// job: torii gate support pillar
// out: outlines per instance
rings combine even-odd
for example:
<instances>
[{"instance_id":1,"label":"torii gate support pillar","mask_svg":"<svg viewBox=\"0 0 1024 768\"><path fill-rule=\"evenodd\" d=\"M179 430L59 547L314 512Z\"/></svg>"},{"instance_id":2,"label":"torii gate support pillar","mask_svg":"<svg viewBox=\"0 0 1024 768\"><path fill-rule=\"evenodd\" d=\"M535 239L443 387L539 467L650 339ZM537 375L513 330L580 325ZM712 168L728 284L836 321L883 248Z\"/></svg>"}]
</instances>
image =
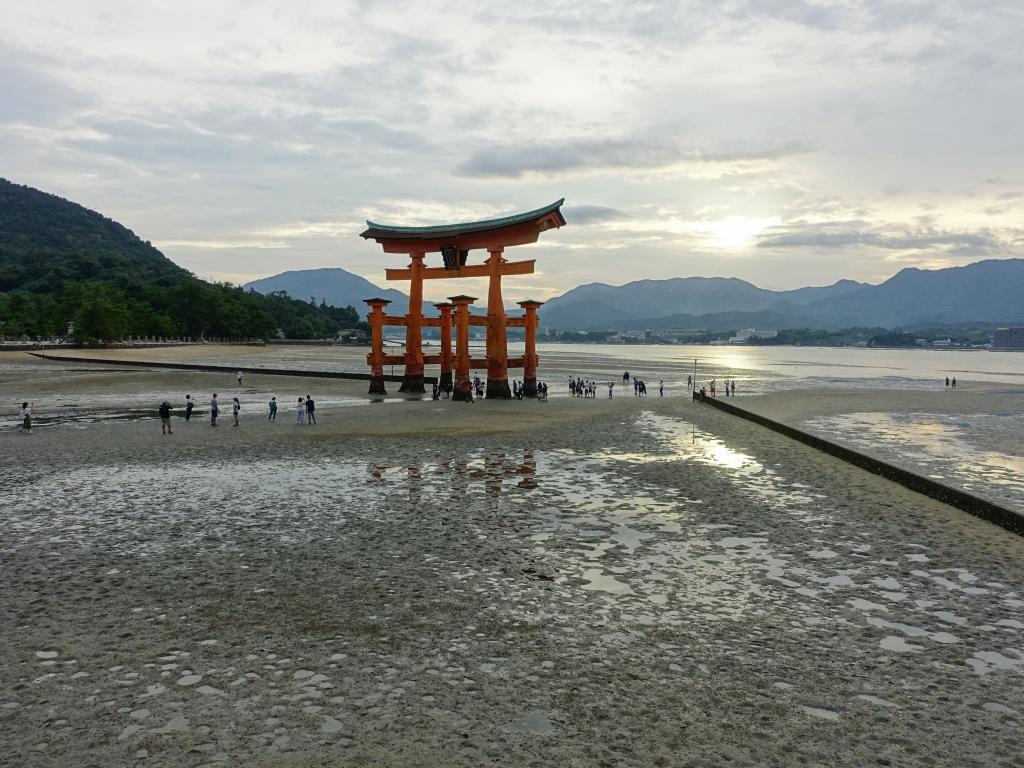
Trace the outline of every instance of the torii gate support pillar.
<instances>
[{"instance_id":1,"label":"torii gate support pillar","mask_svg":"<svg viewBox=\"0 0 1024 768\"><path fill-rule=\"evenodd\" d=\"M383 370L384 361L383 344L384 309L391 301L377 298L364 300L372 308L368 318L371 329L371 351L368 356L368 360L371 370L371 374L368 394L386 395Z\"/></svg>"},{"instance_id":2,"label":"torii gate support pillar","mask_svg":"<svg viewBox=\"0 0 1024 768\"><path fill-rule=\"evenodd\" d=\"M453 387L452 370L452 362L451 335L453 303L444 302L435 304L440 314L440 373L438 381L438 386L441 392L451 392Z\"/></svg>"},{"instance_id":3,"label":"torii gate support pillar","mask_svg":"<svg viewBox=\"0 0 1024 768\"><path fill-rule=\"evenodd\" d=\"M526 300L517 303L525 310L525 318L526 322L525 331L523 397L535 397L537 393L537 370L539 359L536 352L536 335L538 323L537 310L543 303L531 300Z\"/></svg>"},{"instance_id":4,"label":"torii gate support pillar","mask_svg":"<svg viewBox=\"0 0 1024 768\"><path fill-rule=\"evenodd\" d=\"M470 374L469 329L469 307L477 298L461 295L449 298L455 308L456 340L455 371L454 389L451 400L472 401Z\"/></svg>"}]
</instances>

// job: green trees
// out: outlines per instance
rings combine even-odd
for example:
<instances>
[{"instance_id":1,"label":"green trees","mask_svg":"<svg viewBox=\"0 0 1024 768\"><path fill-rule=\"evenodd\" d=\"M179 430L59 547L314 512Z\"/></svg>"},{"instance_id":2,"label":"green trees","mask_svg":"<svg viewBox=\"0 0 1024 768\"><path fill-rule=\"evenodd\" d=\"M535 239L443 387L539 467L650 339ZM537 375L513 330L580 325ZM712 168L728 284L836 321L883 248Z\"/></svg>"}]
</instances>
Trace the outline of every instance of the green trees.
<instances>
[{"instance_id":1,"label":"green trees","mask_svg":"<svg viewBox=\"0 0 1024 768\"><path fill-rule=\"evenodd\" d=\"M268 297L227 284L206 283L172 262L150 244L116 222L62 198L0 179L0 334L11 337L64 336L68 322L75 322L75 339L117 341L127 335L188 338L233 337L272 338L281 330L288 339L333 336L343 328L365 327L354 310L296 300L283 293Z\"/></svg>"},{"instance_id":2,"label":"green trees","mask_svg":"<svg viewBox=\"0 0 1024 768\"><path fill-rule=\"evenodd\" d=\"M312 305L281 295L266 296L226 284L211 284L189 277L169 287L149 284L122 287L107 281L86 281L66 283L58 294L44 294L18 290L0 294L0 334L8 336L64 336L68 322L74 322L74 339L81 342L118 341L127 336L183 337L188 338L234 337L271 338L282 332L286 338L325 338L335 336L340 329L367 328L354 309Z\"/></svg>"},{"instance_id":3,"label":"green trees","mask_svg":"<svg viewBox=\"0 0 1024 768\"><path fill-rule=\"evenodd\" d=\"M71 285L65 300L69 308L73 308L74 325L74 336L76 341L120 340L127 334L130 323L129 309L119 291L111 285L103 283L79 283Z\"/></svg>"}]
</instances>

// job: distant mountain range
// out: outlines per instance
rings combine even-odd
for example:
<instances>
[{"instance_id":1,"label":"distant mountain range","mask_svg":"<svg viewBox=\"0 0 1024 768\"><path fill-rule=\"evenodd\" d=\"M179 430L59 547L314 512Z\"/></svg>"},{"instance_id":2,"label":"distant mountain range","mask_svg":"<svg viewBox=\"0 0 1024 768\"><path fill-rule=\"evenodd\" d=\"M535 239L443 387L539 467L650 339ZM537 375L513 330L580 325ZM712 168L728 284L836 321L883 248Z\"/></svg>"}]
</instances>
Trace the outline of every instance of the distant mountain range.
<instances>
[{"instance_id":1,"label":"distant mountain range","mask_svg":"<svg viewBox=\"0 0 1024 768\"><path fill-rule=\"evenodd\" d=\"M563 330L697 330L720 331L744 328L775 330L786 328L836 329L856 326L898 328L968 323L1018 323L1024 321L1024 259L984 260L967 266L935 270L907 268L878 286L844 279L830 286L804 288L788 291L769 291L735 278L685 278L635 281L619 287L599 283L582 285L548 302L540 311L542 326Z\"/></svg>"},{"instance_id":2,"label":"distant mountain range","mask_svg":"<svg viewBox=\"0 0 1024 768\"><path fill-rule=\"evenodd\" d=\"M408 309L408 296L395 289L383 289L363 278L339 267L288 271L269 277L248 282L243 287L264 294L285 291L293 298L305 300L314 297L317 303L323 300L330 305L338 307L352 306L362 315L367 311L364 299L373 298L383 298L393 301L387 308L389 313L404 314Z\"/></svg>"},{"instance_id":3,"label":"distant mountain range","mask_svg":"<svg viewBox=\"0 0 1024 768\"><path fill-rule=\"evenodd\" d=\"M597 283L583 284L547 302L540 311L541 327L562 330L644 330L723 331L747 328L778 330L785 328L834 329L852 327L914 328L938 325L1024 323L1024 259L986 260L962 267L933 270L906 268L879 286L845 279L828 286L781 291L766 290L736 278L677 278L662 280L639 280L620 286ZM318 297L336 306L353 306L362 313L362 299L377 295L394 301L388 310L399 314L407 311L407 295L393 289L383 289L342 269L296 270L246 284L263 293L285 289L294 298Z\"/></svg>"}]
</instances>

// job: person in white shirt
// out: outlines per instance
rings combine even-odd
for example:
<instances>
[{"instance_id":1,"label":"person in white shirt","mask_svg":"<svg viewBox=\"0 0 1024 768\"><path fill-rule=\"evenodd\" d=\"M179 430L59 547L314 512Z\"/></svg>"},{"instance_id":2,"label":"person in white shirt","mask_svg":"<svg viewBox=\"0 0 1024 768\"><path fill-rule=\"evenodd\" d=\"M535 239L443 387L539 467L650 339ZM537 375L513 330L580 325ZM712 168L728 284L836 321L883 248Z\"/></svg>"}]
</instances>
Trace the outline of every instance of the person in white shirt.
<instances>
[{"instance_id":1,"label":"person in white shirt","mask_svg":"<svg viewBox=\"0 0 1024 768\"><path fill-rule=\"evenodd\" d=\"M217 393L214 393L210 402L211 426L216 427L219 410L219 404L217 398Z\"/></svg>"},{"instance_id":2,"label":"person in white shirt","mask_svg":"<svg viewBox=\"0 0 1024 768\"><path fill-rule=\"evenodd\" d=\"M241 387L242 385L243 378L243 374L241 370L240 369L237 373L237 378L238 386Z\"/></svg>"},{"instance_id":3,"label":"person in white shirt","mask_svg":"<svg viewBox=\"0 0 1024 768\"><path fill-rule=\"evenodd\" d=\"M23 420L22 431L26 433L31 433L31 419L32 403L25 401L27 402L23 402L20 414Z\"/></svg>"},{"instance_id":4,"label":"person in white shirt","mask_svg":"<svg viewBox=\"0 0 1024 768\"><path fill-rule=\"evenodd\" d=\"M299 397L297 402L296 411L296 424L303 424L306 410L303 398Z\"/></svg>"}]
</instances>

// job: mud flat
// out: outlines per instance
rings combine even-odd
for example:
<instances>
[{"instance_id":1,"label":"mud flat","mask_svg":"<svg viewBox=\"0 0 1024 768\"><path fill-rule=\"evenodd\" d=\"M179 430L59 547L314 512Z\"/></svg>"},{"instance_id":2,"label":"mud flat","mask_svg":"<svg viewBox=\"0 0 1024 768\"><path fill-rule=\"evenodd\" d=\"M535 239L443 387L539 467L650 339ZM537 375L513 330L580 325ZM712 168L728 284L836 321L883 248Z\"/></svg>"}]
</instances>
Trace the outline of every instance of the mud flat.
<instances>
[{"instance_id":1,"label":"mud flat","mask_svg":"<svg viewBox=\"0 0 1024 768\"><path fill-rule=\"evenodd\" d=\"M249 410L238 429L175 419L175 435L163 437L154 418L87 419L107 412L105 386L99 381L80 403L84 418L59 419L28 436L0 430L4 468L0 489L0 763L22 766L666 766L770 765L1020 766L1024 712L1024 539L737 419L679 398L490 403L398 402L345 407L343 387L313 427L294 425L285 410L275 425ZM36 370L6 371L0 383L9 398L29 375L40 400L88 383L89 372L42 375ZM192 385L191 374L134 372L121 397Z\"/></svg>"}]
</instances>

